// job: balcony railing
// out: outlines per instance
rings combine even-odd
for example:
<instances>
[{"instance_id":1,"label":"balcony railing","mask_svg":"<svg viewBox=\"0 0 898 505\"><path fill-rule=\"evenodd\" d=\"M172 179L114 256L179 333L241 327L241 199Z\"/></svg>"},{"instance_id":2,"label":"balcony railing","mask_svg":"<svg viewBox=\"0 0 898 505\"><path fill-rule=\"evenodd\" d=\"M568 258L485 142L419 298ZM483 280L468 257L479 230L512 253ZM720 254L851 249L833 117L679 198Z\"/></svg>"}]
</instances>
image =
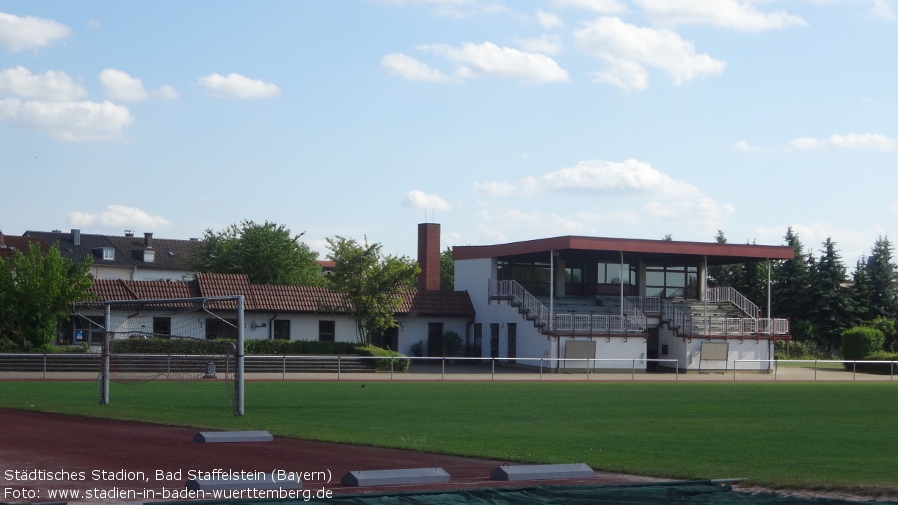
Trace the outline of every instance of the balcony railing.
<instances>
[{"instance_id":1,"label":"balcony railing","mask_svg":"<svg viewBox=\"0 0 898 505\"><path fill-rule=\"evenodd\" d=\"M539 299L532 295L517 282L512 280L489 281L489 299L505 300L514 305L525 318L534 322L535 326L543 333L551 333L556 335L577 336L612 335L644 334L646 330L646 318L638 307L624 300L623 310L626 315L588 314L576 313L556 314L550 318L550 311Z\"/></svg>"}]
</instances>

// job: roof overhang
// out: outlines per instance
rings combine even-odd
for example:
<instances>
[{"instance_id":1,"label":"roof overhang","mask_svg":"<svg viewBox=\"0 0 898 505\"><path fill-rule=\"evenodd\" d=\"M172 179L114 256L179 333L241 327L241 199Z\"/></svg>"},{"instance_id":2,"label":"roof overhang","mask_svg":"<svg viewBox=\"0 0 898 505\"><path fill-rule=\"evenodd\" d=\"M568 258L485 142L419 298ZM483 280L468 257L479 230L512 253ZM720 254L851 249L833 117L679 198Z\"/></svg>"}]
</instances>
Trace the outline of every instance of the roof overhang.
<instances>
[{"instance_id":1,"label":"roof overhang","mask_svg":"<svg viewBox=\"0 0 898 505\"><path fill-rule=\"evenodd\" d=\"M745 244L731 244L635 239L573 236L558 237L483 246L453 246L453 260L495 258L513 259L519 261L548 261L549 253L556 252L567 258L586 258L611 261L619 261L622 252L626 261L640 260L649 263L700 263L707 259L708 264L724 264L793 259L795 250L790 246L780 246Z\"/></svg>"}]
</instances>

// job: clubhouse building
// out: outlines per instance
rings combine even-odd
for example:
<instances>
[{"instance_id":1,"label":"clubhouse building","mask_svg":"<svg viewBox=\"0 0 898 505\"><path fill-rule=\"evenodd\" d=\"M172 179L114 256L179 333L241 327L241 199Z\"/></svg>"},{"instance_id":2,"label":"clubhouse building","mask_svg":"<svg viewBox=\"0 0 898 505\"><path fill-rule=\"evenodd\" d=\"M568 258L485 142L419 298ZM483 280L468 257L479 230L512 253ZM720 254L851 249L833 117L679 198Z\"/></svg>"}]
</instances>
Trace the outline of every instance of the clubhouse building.
<instances>
[{"instance_id":1,"label":"clubhouse building","mask_svg":"<svg viewBox=\"0 0 898 505\"><path fill-rule=\"evenodd\" d=\"M789 320L770 317L769 300L750 300L730 287L708 287L709 266L792 259L795 251L789 246L746 245L570 236L565 236L502 244L453 247L455 290L468 292L476 315L468 338L484 357L506 358L523 366L547 366L554 369L639 370L674 369L689 371L704 368L732 368L735 360L772 360L774 340L789 338ZM768 369L768 363L740 364L740 369Z\"/></svg>"}]
</instances>

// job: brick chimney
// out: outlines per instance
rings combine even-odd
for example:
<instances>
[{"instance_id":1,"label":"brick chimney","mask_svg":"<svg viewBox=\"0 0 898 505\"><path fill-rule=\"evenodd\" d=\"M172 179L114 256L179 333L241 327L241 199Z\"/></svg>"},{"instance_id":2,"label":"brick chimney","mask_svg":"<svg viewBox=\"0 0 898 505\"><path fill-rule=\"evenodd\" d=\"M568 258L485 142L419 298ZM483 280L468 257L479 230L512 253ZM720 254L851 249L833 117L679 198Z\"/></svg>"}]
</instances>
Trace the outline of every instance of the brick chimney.
<instances>
[{"instance_id":1,"label":"brick chimney","mask_svg":"<svg viewBox=\"0 0 898 505\"><path fill-rule=\"evenodd\" d=\"M421 271L418 275L417 286L419 290L440 290L440 225L437 223L422 223L418 225L418 261Z\"/></svg>"}]
</instances>

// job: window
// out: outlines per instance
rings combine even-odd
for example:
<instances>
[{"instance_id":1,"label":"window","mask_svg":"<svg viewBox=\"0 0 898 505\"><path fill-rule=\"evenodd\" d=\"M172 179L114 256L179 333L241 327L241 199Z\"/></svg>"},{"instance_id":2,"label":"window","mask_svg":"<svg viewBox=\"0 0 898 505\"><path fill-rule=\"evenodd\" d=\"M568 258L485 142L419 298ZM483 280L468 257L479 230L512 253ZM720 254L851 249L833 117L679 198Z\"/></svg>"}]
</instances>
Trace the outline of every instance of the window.
<instances>
[{"instance_id":1,"label":"window","mask_svg":"<svg viewBox=\"0 0 898 505\"><path fill-rule=\"evenodd\" d=\"M584 282L583 269L579 267L566 267L565 270L565 283L580 283Z\"/></svg>"},{"instance_id":2,"label":"window","mask_svg":"<svg viewBox=\"0 0 898 505\"><path fill-rule=\"evenodd\" d=\"M153 317L153 334L158 335L171 335L171 317Z\"/></svg>"},{"instance_id":3,"label":"window","mask_svg":"<svg viewBox=\"0 0 898 505\"><path fill-rule=\"evenodd\" d=\"M205 318L205 336L207 340L218 339L237 339L237 323L236 319Z\"/></svg>"},{"instance_id":4,"label":"window","mask_svg":"<svg viewBox=\"0 0 898 505\"><path fill-rule=\"evenodd\" d=\"M319 320L319 335L318 340L322 341L335 342L335 321L329 320Z\"/></svg>"},{"instance_id":5,"label":"window","mask_svg":"<svg viewBox=\"0 0 898 505\"><path fill-rule=\"evenodd\" d=\"M110 260L110 261L115 259L115 250L112 248L102 248L102 259L105 260Z\"/></svg>"},{"instance_id":6,"label":"window","mask_svg":"<svg viewBox=\"0 0 898 505\"><path fill-rule=\"evenodd\" d=\"M475 351L479 356L481 352L483 327L482 323L475 323L474 326L474 336L473 334Z\"/></svg>"},{"instance_id":7,"label":"window","mask_svg":"<svg viewBox=\"0 0 898 505\"><path fill-rule=\"evenodd\" d=\"M290 340L290 320L277 320L277 319L273 321L273 335L274 339L286 340Z\"/></svg>"}]
</instances>

